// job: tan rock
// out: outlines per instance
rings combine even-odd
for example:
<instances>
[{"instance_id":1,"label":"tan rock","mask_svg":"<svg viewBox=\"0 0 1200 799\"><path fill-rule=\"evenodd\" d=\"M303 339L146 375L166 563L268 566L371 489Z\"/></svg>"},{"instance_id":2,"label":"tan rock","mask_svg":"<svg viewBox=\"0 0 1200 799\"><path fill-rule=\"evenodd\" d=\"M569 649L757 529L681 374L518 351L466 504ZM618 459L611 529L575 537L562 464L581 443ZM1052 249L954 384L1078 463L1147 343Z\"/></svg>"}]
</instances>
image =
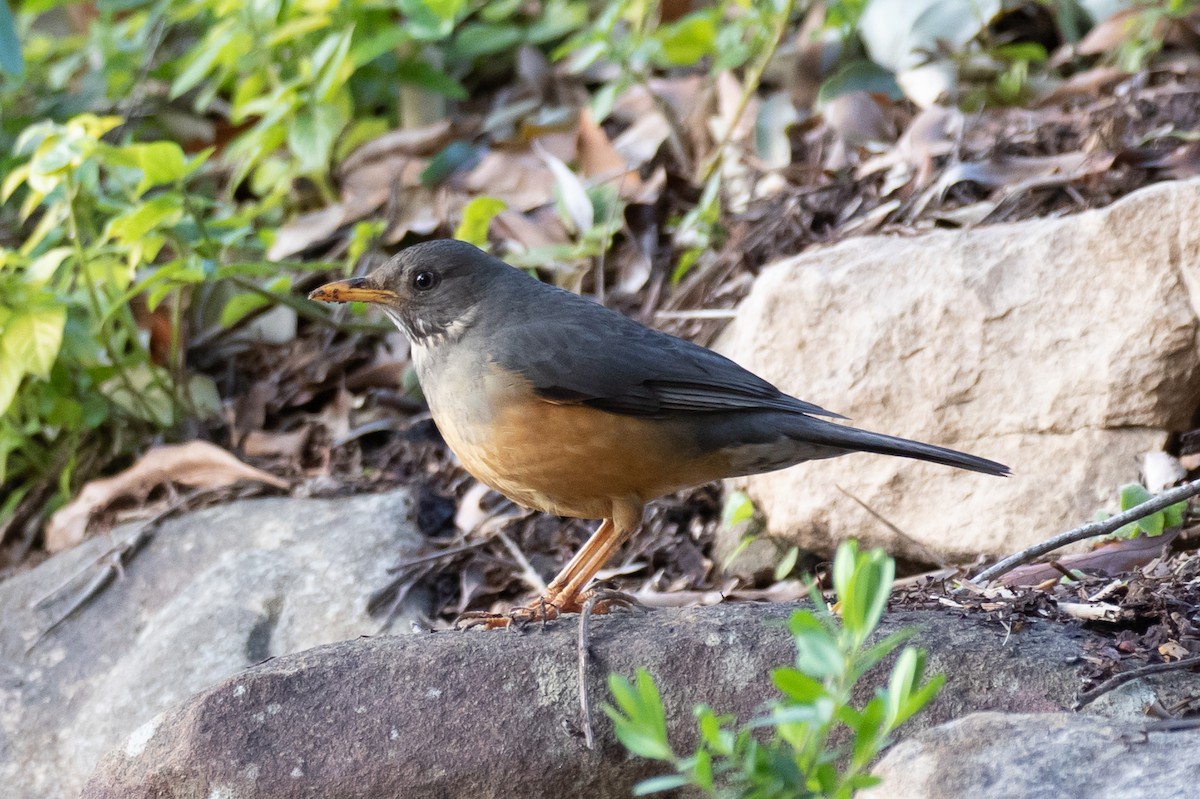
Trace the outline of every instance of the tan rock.
<instances>
[{"instance_id":1,"label":"tan rock","mask_svg":"<svg viewBox=\"0 0 1200 799\"><path fill-rule=\"evenodd\" d=\"M1188 429L1200 402L1200 353L1197 342L1200 295L1200 180L1150 186L1107 208L1073 216L912 237L864 237L790 259L765 269L719 344L723 352L788 392L846 415L860 427L958 448L1009 464L1015 475L1003 480L884 456L856 455L802 466L741 481L768 518L770 530L810 549L827 550L849 536L913 557L927 547L955 560L1007 553L1089 520L1097 508L1113 505L1118 486L1137 479L1139 455L1163 447L1170 432ZM904 532L898 536L845 494L850 493Z\"/></svg>"}]
</instances>

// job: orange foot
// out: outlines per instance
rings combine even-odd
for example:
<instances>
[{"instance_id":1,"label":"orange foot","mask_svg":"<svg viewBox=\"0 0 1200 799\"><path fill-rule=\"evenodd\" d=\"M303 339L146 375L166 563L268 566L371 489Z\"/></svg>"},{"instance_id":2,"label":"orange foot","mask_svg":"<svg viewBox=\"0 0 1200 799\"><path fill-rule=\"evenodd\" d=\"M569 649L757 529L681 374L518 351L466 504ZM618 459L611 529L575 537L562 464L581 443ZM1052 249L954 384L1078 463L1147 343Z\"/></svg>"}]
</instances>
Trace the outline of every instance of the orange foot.
<instances>
[{"instance_id":1,"label":"orange foot","mask_svg":"<svg viewBox=\"0 0 1200 799\"><path fill-rule=\"evenodd\" d=\"M518 631L533 623L540 622L543 627L563 614L588 612L592 614L609 614L615 606L631 609L644 607L631 595L610 589L593 589L571 597L544 595L524 606L514 607L506 614L483 611L466 612L456 618L453 625L454 629L465 630L475 627L483 627L488 630L506 628Z\"/></svg>"}]
</instances>

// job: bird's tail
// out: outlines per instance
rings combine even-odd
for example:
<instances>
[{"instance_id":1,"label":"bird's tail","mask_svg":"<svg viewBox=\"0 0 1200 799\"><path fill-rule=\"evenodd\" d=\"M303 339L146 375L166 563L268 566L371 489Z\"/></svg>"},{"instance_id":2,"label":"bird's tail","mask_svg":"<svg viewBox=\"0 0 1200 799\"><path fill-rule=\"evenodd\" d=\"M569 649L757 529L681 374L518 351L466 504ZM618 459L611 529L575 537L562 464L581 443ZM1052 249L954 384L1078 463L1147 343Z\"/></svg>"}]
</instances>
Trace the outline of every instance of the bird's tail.
<instances>
[{"instance_id":1,"label":"bird's tail","mask_svg":"<svg viewBox=\"0 0 1200 799\"><path fill-rule=\"evenodd\" d=\"M803 427L802 439L808 442L849 450L863 451L922 460L997 476L1008 476L1012 470L1000 463L947 448L864 430L808 417Z\"/></svg>"}]
</instances>

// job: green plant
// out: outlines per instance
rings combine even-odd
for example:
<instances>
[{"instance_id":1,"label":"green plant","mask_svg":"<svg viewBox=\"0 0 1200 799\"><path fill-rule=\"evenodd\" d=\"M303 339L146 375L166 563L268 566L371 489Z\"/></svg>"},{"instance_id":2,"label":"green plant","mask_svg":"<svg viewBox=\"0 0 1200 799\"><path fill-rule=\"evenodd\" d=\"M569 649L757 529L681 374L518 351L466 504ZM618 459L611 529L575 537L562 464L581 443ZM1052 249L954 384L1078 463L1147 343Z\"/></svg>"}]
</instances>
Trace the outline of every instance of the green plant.
<instances>
[{"instance_id":1,"label":"green plant","mask_svg":"<svg viewBox=\"0 0 1200 799\"><path fill-rule=\"evenodd\" d=\"M0 249L0 485L10 480L26 492L35 483L58 485L60 501L71 489L76 461L100 461L136 446L139 439L177 426L184 419L199 420L216 415L220 402L211 380L185 371L181 347L182 316L191 287L203 282L265 275L273 267L243 259L262 250L245 218L204 198L192 185L210 153L188 156L173 141L108 143L122 119L84 114L63 123L45 122L29 127L16 142L16 154L24 159L0 183L0 202L20 197L20 217L34 223L20 247ZM156 357L150 350L145 317L163 311L168 333ZM235 294L221 312L227 326L251 310L243 295ZM266 288L285 292L291 287L287 275ZM134 298L140 298L141 318L135 311Z\"/></svg>"},{"instance_id":2,"label":"green plant","mask_svg":"<svg viewBox=\"0 0 1200 799\"><path fill-rule=\"evenodd\" d=\"M620 741L635 755L668 763L676 772L641 782L634 791L637 796L687 786L697 787L712 795L763 798L774 797L851 797L856 791L878 782L866 770L897 728L932 700L944 681L940 675L924 681L924 654L906 646L897 657L886 683L860 708L853 703L854 689L867 672L900 646L910 633L902 630L868 646L884 611L894 574L894 562L881 550L860 553L853 541L840 546L833 564L833 580L841 622L829 607L794 612L788 623L798 651L794 666L775 669L770 676L783 697L773 702L765 715L737 728L732 716L719 715L703 704L695 709L701 738L695 751L686 757L676 754L669 742L661 696L650 674L640 669L633 681L611 674L610 687L616 706L605 707Z\"/></svg>"},{"instance_id":3,"label":"green plant","mask_svg":"<svg viewBox=\"0 0 1200 799\"><path fill-rule=\"evenodd\" d=\"M661 9L658 0L612 0L602 9L592 24L562 45L554 54L566 60L572 71L582 72L602 60L616 67L615 74L592 94L591 110L597 121L606 119L617 97L634 85L645 87L672 128L668 143L680 166L694 166L697 184L704 187L698 204L676 221L674 239L682 254L672 277L678 281L706 251L719 241L721 160L728 157L732 128L722 132L709 155L700 164L692 164L675 112L649 88L649 80L658 70L703 65L711 80L723 71L743 69L738 107L729 119L739 120L751 97L758 90L763 73L781 42L796 9L796 0L724 0L665 24L660 24Z\"/></svg>"},{"instance_id":4,"label":"green plant","mask_svg":"<svg viewBox=\"0 0 1200 799\"><path fill-rule=\"evenodd\" d=\"M1135 9L1124 21L1124 36L1114 55L1116 64L1123 70L1133 73L1143 70L1162 49L1169 28L1175 25L1183 25L1189 36L1192 35L1185 19L1200 7L1200 3L1195 0L1145 0L1135 5Z\"/></svg>"},{"instance_id":5,"label":"green plant","mask_svg":"<svg viewBox=\"0 0 1200 799\"><path fill-rule=\"evenodd\" d=\"M1143 535L1151 537L1159 536L1167 529L1181 526L1183 522L1183 515L1187 507L1187 501L1185 500L1125 525L1112 534L1114 538L1133 538ZM1154 498L1150 491L1140 484L1133 483L1123 486L1120 490L1120 512L1125 512ZM1105 511L1100 510L1095 515L1095 521L1104 521L1112 516Z\"/></svg>"}]
</instances>

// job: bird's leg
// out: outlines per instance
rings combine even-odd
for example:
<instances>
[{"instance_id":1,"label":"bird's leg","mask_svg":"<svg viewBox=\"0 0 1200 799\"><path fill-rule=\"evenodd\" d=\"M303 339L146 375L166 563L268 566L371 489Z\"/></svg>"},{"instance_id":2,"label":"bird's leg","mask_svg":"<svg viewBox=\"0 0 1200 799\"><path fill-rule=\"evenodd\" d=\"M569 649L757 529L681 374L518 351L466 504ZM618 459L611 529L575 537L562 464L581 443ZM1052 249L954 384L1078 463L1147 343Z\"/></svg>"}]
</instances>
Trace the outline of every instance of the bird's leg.
<instances>
[{"instance_id":1,"label":"bird's leg","mask_svg":"<svg viewBox=\"0 0 1200 799\"><path fill-rule=\"evenodd\" d=\"M523 625L530 622L556 618L560 613L579 612L587 596L586 587L635 529L636 525L619 525L612 519L604 519L599 527L549 585L544 593L533 602L523 607L515 608L507 615L478 612L464 613L456 620L455 626L465 629L475 626L483 626L489 629ZM605 597L596 612L606 612L610 605L632 605L632 598L618 600L614 593L614 597Z\"/></svg>"},{"instance_id":2,"label":"bird's leg","mask_svg":"<svg viewBox=\"0 0 1200 799\"><path fill-rule=\"evenodd\" d=\"M628 537L631 531L620 530L612 519L604 519L598 528L578 552L551 582L543 595L546 603L555 607L562 612L578 612L582 605L581 593L586 586Z\"/></svg>"}]
</instances>

